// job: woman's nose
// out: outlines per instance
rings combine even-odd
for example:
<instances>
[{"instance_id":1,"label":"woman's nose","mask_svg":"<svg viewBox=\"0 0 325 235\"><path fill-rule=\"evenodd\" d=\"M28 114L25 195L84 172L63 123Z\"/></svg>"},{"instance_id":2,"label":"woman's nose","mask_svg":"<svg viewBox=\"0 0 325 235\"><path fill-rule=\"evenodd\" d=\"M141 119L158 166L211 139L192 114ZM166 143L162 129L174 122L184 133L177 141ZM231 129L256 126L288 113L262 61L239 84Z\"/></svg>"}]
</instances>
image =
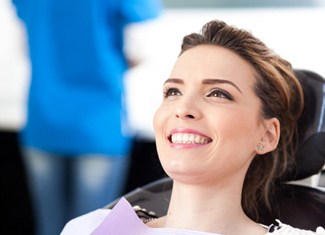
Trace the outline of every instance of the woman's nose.
<instances>
[{"instance_id":1,"label":"woman's nose","mask_svg":"<svg viewBox=\"0 0 325 235\"><path fill-rule=\"evenodd\" d=\"M188 113L190 114L181 113L177 113L176 116L177 118L186 119L195 119L196 117L192 114Z\"/></svg>"},{"instance_id":2,"label":"woman's nose","mask_svg":"<svg viewBox=\"0 0 325 235\"><path fill-rule=\"evenodd\" d=\"M178 106L176 109L176 117L182 119L198 119L202 116L200 111L196 103L192 101L186 101L184 100L178 104Z\"/></svg>"}]
</instances>

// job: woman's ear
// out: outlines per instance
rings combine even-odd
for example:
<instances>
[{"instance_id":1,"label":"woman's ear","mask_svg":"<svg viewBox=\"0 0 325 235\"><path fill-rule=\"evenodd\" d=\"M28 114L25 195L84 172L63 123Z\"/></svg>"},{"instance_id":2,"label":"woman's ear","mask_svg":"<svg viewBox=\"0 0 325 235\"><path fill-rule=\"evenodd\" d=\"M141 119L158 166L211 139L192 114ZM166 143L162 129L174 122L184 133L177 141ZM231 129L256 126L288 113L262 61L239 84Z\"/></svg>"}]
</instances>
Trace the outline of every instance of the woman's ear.
<instances>
[{"instance_id":1,"label":"woman's ear","mask_svg":"<svg viewBox=\"0 0 325 235\"><path fill-rule=\"evenodd\" d=\"M277 147L280 137L280 123L278 119L276 118L270 118L272 119L267 119L263 121L264 123L264 133L256 147L256 150L257 154L265 154L272 151Z\"/></svg>"}]
</instances>

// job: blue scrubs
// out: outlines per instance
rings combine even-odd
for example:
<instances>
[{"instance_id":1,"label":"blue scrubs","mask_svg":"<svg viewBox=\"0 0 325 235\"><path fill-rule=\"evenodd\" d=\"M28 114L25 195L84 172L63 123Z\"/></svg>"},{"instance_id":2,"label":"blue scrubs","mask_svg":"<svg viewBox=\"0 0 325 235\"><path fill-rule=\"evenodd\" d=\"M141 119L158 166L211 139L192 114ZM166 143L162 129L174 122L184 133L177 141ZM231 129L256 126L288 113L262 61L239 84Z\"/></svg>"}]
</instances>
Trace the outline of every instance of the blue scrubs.
<instances>
[{"instance_id":1,"label":"blue scrubs","mask_svg":"<svg viewBox=\"0 0 325 235\"><path fill-rule=\"evenodd\" d=\"M160 2L155 0L13 0L16 6L18 14L25 23L28 35L32 74L28 100L28 111L27 122L22 132L22 140L23 144L59 154L68 154L72 156L85 153L96 153L121 156L126 154L129 150L130 140L125 115L125 106L123 102L123 78L127 65L123 52L123 29L126 24L146 20L157 16L161 9Z\"/></svg>"},{"instance_id":2,"label":"blue scrubs","mask_svg":"<svg viewBox=\"0 0 325 235\"><path fill-rule=\"evenodd\" d=\"M128 155L131 145L131 138L126 121L126 113L124 101L124 74L127 68L127 63L123 51L123 30L125 25L158 17L162 7L158 0L13 0L19 17L25 22L32 71L29 91L26 124L20 134L24 159L35 211L38 235L58 235L66 222L71 218L103 206L118 197L122 191L128 168Z\"/></svg>"}]
</instances>

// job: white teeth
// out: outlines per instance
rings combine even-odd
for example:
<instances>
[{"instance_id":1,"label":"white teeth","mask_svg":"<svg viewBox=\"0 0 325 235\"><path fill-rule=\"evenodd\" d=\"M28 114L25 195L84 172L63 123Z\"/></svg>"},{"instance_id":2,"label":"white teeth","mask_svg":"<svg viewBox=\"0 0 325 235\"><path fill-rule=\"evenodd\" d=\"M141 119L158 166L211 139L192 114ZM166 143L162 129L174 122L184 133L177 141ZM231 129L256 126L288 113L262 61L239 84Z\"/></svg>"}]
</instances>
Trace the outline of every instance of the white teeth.
<instances>
[{"instance_id":1,"label":"white teeth","mask_svg":"<svg viewBox=\"0 0 325 235\"><path fill-rule=\"evenodd\" d=\"M209 142L210 141L206 138L202 136L193 134L183 133L176 133L171 136L171 139L172 143L192 144L205 144Z\"/></svg>"}]
</instances>

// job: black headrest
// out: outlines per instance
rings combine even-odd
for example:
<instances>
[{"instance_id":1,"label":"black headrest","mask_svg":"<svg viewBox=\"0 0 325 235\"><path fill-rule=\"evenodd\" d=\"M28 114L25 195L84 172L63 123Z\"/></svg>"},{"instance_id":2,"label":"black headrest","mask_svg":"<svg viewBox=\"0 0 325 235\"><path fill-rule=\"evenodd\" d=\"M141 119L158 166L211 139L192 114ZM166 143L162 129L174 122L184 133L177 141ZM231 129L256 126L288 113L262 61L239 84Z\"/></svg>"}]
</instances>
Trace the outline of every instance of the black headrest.
<instances>
[{"instance_id":1,"label":"black headrest","mask_svg":"<svg viewBox=\"0 0 325 235\"><path fill-rule=\"evenodd\" d=\"M302 86L304 94L304 108L298 124L299 138L299 143L296 158L296 167L292 171L288 173L283 181L300 180L318 173L321 171L325 163L325 79L318 74L307 70L300 70L296 69L295 73Z\"/></svg>"}]
</instances>

